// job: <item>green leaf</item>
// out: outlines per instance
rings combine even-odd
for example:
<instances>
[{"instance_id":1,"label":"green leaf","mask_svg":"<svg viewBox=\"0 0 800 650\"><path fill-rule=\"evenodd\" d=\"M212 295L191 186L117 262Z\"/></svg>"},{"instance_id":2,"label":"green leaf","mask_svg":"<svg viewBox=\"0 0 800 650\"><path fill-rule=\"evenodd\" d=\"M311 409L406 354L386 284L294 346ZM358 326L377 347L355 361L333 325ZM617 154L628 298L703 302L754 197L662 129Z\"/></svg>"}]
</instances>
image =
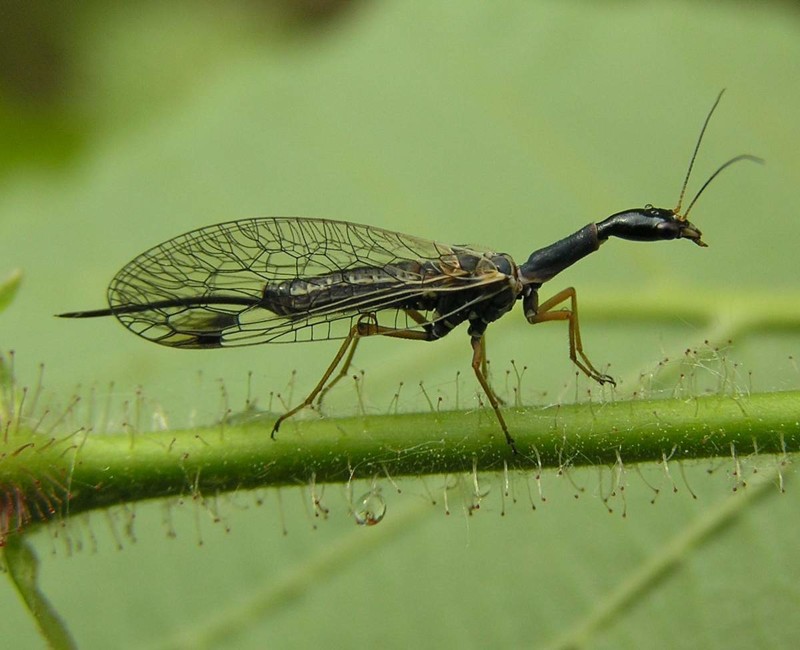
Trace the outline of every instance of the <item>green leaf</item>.
<instances>
[{"instance_id":1,"label":"green leaf","mask_svg":"<svg viewBox=\"0 0 800 650\"><path fill-rule=\"evenodd\" d=\"M148 345L108 320L65 322L50 314L103 306L105 287L118 268L147 248L197 226L252 215L298 215L348 219L444 241L484 243L522 259L533 251L617 210L646 203L673 206L703 117L721 86L729 88L704 140L689 194L724 160L743 151L763 156L767 166L736 166L717 179L691 213L711 248L612 242L552 283L552 291L575 284L581 305L584 346L593 361L621 379L618 398L797 390L797 242L800 238L796 120L800 94L792 62L800 57L795 16L778 3L755 12L738 3L523 3L391 2L353 7L322 27L293 33L253 14L225 21L227 9L190 11L193 4L95 11L75 33L73 103L93 108L94 135L61 174L29 167L6 177L0 208L0 252L6 266L26 268L26 288L15 300L15 319L0 319L0 340L16 349L16 374L31 383L45 361L47 390L35 415L48 409L80 446L87 421L104 430L176 429L245 409L250 370L254 371L250 399L267 408L270 391L293 403L314 386L336 345L277 346L202 354ZM384 472L366 481L323 487L310 474L301 487L225 496L189 490L169 501L68 518L34 538L42 558L42 586L84 647L135 647L183 638L241 647L331 645L543 646L577 638L594 647L792 646L797 637L798 568L785 551L796 544L798 487L791 458L761 452L742 455L723 446L717 461L635 467L626 462L577 470L568 457L560 470L447 476L399 481L399 495ZM360 383L339 388L326 405L334 415L388 412L399 389L400 411L427 411L424 389L436 409L477 408L466 337L459 331L433 345L384 340L364 342L355 361ZM590 385L575 381L562 327L530 327L514 312L488 331L493 381L513 399L515 367L527 366L520 391L525 405L555 405L584 400ZM28 647L40 644L9 589L0 634ZM388 507L382 524L367 528L353 524L352 507L378 487ZM68 487L100 491L114 477L109 470L91 484ZM62 488L71 474L52 473L46 486ZM296 440L290 426L280 442ZM592 409L605 403L593 392Z\"/></svg>"},{"instance_id":2,"label":"green leaf","mask_svg":"<svg viewBox=\"0 0 800 650\"><path fill-rule=\"evenodd\" d=\"M77 648L65 625L39 587L38 580L38 572L39 564L35 552L26 540L16 537L9 540L3 549L3 557L10 578L31 614L38 624L40 631L47 641L50 648L61 650Z\"/></svg>"}]
</instances>

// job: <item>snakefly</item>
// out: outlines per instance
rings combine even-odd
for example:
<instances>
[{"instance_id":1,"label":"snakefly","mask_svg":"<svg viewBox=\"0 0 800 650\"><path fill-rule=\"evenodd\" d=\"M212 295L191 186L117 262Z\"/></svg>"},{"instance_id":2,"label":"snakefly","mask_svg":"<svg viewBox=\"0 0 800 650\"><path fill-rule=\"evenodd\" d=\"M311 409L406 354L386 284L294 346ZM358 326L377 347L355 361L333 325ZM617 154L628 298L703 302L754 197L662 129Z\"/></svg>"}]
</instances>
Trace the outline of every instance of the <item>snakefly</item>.
<instances>
[{"instance_id":1,"label":"snakefly","mask_svg":"<svg viewBox=\"0 0 800 650\"><path fill-rule=\"evenodd\" d=\"M175 348L199 349L340 339L341 346L316 386L303 402L278 418L272 430L273 438L284 420L310 404L346 374L360 339L374 335L433 342L466 321L472 348L472 368L495 413L507 441L516 452L497 397L486 378L484 334L488 325L503 316L520 300L527 322L567 321L570 358L584 374L601 384L615 381L596 369L582 349L575 288L565 288L540 304L539 287L596 249L610 237L639 241L686 239L702 247L701 231L686 218L700 195L719 172L741 159L759 160L744 154L725 162L700 189L684 213L680 211L683 197L707 125L721 97L721 92L706 118L692 156L676 209L647 206L619 212L532 253L523 264L490 249L444 244L375 227L322 219L288 218L252 218L209 226L179 236L138 255L115 276L107 291L109 308L65 313L61 317L78 318L113 315L129 330L150 341Z\"/></svg>"}]
</instances>

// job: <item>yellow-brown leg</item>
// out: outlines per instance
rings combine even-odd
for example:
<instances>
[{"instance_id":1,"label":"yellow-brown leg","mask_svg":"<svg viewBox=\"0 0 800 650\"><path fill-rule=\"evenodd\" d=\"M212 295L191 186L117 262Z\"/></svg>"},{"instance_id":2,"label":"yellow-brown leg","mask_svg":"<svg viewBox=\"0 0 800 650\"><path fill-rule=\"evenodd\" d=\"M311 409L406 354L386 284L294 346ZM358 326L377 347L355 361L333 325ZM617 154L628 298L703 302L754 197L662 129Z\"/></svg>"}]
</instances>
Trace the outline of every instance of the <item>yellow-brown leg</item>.
<instances>
[{"instance_id":1,"label":"yellow-brown leg","mask_svg":"<svg viewBox=\"0 0 800 650\"><path fill-rule=\"evenodd\" d=\"M481 351L480 349L481 359L481 371L484 376L488 378L488 365L486 343L486 335L484 334L480 339L480 343Z\"/></svg>"},{"instance_id":2,"label":"yellow-brown leg","mask_svg":"<svg viewBox=\"0 0 800 650\"><path fill-rule=\"evenodd\" d=\"M347 375L359 341L360 337L379 334L383 335L414 339L420 338L424 339L426 336L400 336L397 334L389 334L388 332L396 332L405 330L390 330L390 328L383 328L377 324L377 317L373 314L366 314L360 317L354 329L358 329L357 334L354 338L348 354L339 373L324 388L319 391L319 395L317 401L317 407L321 404L326 395L341 379ZM429 323L417 310L405 310L405 313L417 323L421 325ZM373 327L378 329L373 331Z\"/></svg>"},{"instance_id":3,"label":"yellow-brown leg","mask_svg":"<svg viewBox=\"0 0 800 650\"><path fill-rule=\"evenodd\" d=\"M601 384L606 383L616 384L615 380L610 376L599 372L584 353L581 339L578 316L576 293L574 288L570 287L561 291L540 305L537 313L532 317L528 318L529 323L534 324L549 321L568 321L569 331L569 342L570 358L579 368L585 374ZM553 310L556 306L569 300L571 304L569 309Z\"/></svg>"},{"instance_id":4,"label":"yellow-brown leg","mask_svg":"<svg viewBox=\"0 0 800 650\"><path fill-rule=\"evenodd\" d=\"M492 406L506 439L512 450L516 455L517 451L514 440L511 436L500 410L499 400L490 386L484 373L485 363L484 347L482 344L482 338L472 338L471 343L473 350L472 367L477 378Z\"/></svg>"},{"instance_id":5,"label":"yellow-brown leg","mask_svg":"<svg viewBox=\"0 0 800 650\"><path fill-rule=\"evenodd\" d=\"M278 418L273 426L271 437L274 438L284 420L289 418L304 408L311 405L319 395L320 402L325 394L343 377L347 374L352 361L355 350L361 337L377 335L382 335L415 340L428 340L428 335L426 331L406 330L399 330L378 325L375 314L365 314L359 318L343 342L334 358L318 383L307 396L304 401ZM345 359L341 370L326 387L326 383L343 358ZM408 313L414 320L421 324L427 322L418 312ZM417 320L416 315L422 320Z\"/></svg>"},{"instance_id":6,"label":"yellow-brown leg","mask_svg":"<svg viewBox=\"0 0 800 650\"><path fill-rule=\"evenodd\" d=\"M489 381L488 366L488 361L486 343L486 333L480 338L481 352L481 371L487 382ZM507 402L494 392L495 398L500 405L504 406Z\"/></svg>"},{"instance_id":7,"label":"yellow-brown leg","mask_svg":"<svg viewBox=\"0 0 800 650\"><path fill-rule=\"evenodd\" d=\"M353 337L349 352L346 357L339 373L323 388L319 392L317 402L317 406L320 406L325 396L348 372L357 347L360 339L360 336L357 331L354 337ZM358 324L352 329L357 330L358 328Z\"/></svg>"},{"instance_id":8,"label":"yellow-brown leg","mask_svg":"<svg viewBox=\"0 0 800 650\"><path fill-rule=\"evenodd\" d=\"M318 383L307 396L304 401L284 414L279 417L274 424L271 434L273 440L283 421L287 419L306 407L311 405L318 394L323 391L326 383L333 372L344 356L349 346L355 348L358 340L360 321L352 328L340 347L332 362L328 367ZM352 352L348 357L348 363L352 356Z\"/></svg>"}]
</instances>

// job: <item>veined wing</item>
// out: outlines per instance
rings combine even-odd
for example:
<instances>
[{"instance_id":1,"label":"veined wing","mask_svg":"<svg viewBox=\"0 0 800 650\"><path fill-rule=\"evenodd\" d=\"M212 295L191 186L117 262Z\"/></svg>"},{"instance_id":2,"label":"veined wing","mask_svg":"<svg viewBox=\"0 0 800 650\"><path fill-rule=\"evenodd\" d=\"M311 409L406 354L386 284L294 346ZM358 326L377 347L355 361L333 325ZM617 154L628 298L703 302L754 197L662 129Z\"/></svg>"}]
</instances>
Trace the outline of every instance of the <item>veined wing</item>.
<instances>
[{"instance_id":1,"label":"veined wing","mask_svg":"<svg viewBox=\"0 0 800 650\"><path fill-rule=\"evenodd\" d=\"M117 274L107 290L110 310L128 329L145 338L168 346L198 348L344 338L360 314L393 311L380 324L401 329L419 328L397 305L429 292L455 291L495 284L499 292L506 286L507 276L499 272L476 272L464 262L479 262L488 251L443 244L378 228L325 219L255 218L209 226L181 235L139 255ZM487 286L486 299L495 294Z\"/></svg>"}]
</instances>

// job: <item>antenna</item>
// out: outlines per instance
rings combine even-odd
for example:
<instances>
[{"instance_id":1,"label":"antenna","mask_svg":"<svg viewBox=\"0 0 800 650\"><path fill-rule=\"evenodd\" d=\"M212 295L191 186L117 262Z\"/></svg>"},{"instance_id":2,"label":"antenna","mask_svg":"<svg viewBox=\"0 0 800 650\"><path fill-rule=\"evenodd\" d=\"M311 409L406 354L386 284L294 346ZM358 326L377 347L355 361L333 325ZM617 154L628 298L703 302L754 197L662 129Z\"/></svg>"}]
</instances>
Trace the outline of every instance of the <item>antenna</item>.
<instances>
[{"instance_id":1,"label":"antenna","mask_svg":"<svg viewBox=\"0 0 800 650\"><path fill-rule=\"evenodd\" d=\"M703 192L718 175L724 170L737 162L746 160L757 163L763 164L764 160L756 156L748 154L741 154L734 157L724 163L709 177L696 194L683 214L680 213L686 190L700 146L702 142L707 126L725 91L724 87L719 93L715 101L706 117L691 158L687 172L681 190L678 203L676 207L673 211L674 215L681 221L687 220L689 213Z\"/></svg>"},{"instance_id":2,"label":"antenna","mask_svg":"<svg viewBox=\"0 0 800 650\"><path fill-rule=\"evenodd\" d=\"M724 87L719 93L714 103L706 117L689 163L688 169L683 183L676 208L672 211L679 216L688 182L691 175L696 158L704 136L707 126L725 91ZM721 171L718 170L715 175Z\"/></svg>"},{"instance_id":3,"label":"antenna","mask_svg":"<svg viewBox=\"0 0 800 650\"><path fill-rule=\"evenodd\" d=\"M702 193L710 184L723 170L737 162L745 160L751 161L756 163L763 164L764 160L756 156L745 154L740 154L729 160L719 167L708 179L702 186L690 203L684 214L679 216L684 220L688 218L689 213Z\"/></svg>"}]
</instances>

